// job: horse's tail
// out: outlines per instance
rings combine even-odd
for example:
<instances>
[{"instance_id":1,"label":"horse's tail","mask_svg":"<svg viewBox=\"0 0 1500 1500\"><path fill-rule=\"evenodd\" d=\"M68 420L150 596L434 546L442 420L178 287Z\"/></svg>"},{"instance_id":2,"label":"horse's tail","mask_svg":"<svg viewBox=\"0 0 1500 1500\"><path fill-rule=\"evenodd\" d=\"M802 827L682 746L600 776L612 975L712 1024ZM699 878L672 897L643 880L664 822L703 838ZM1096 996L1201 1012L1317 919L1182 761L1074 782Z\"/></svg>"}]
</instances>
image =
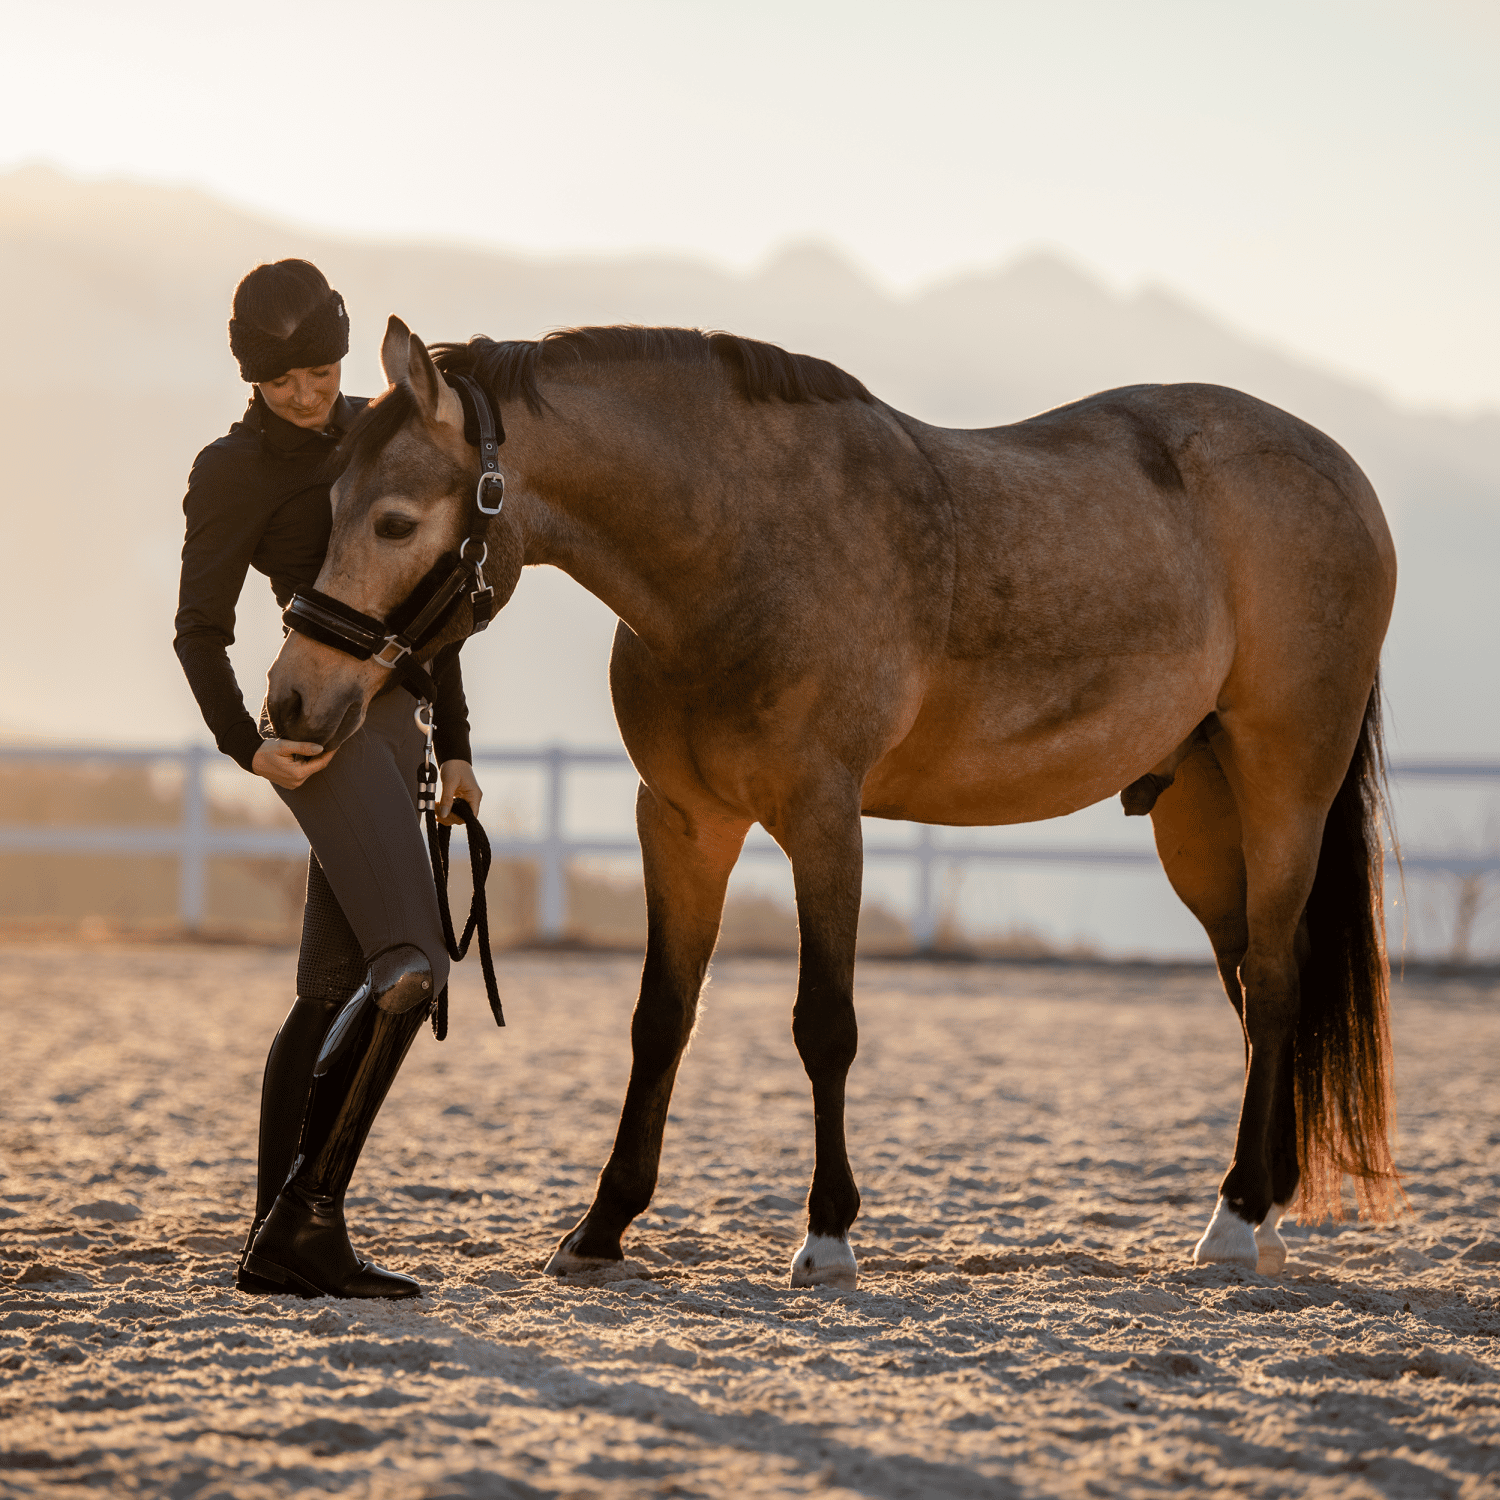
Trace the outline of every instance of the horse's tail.
<instances>
[{"instance_id":1,"label":"horse's tail","mask_svg":"<svg viewBox=\"0 0 1500 1500\"><path fill-rule=\"evenodd\" d=\"M1384 841L1387 807L1379 680L1376 676L1349 769L1327 817L1314 886L1306 908L1309 954L1301 969L1301 1004L1296 1036L1295 1075L1300 1181L1299 1215L1305 1220L1341 1216L1342 1174L1353 1175L1361 1215L1382 1220L1394 1210L1399 1187L1390 1147L1394 1108L1389 1019L1389 973L1385 945L1384 898Z\"/></svg>"}]
</instances>

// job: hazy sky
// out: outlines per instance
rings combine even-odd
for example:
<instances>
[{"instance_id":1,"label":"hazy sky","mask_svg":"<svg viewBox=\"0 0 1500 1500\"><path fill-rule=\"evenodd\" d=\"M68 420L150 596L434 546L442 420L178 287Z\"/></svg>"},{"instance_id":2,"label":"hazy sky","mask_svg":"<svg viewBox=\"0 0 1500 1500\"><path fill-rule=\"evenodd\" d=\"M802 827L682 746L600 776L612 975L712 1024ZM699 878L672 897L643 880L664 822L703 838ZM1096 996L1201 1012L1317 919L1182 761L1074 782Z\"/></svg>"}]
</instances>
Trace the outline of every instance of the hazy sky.
<instances>
[{"instance_id":1,"label":"hazy sky","mask_svg":"<svg viewBox=\"0 0 1500 1500\"><path fill-rule=\"evenodd\" d=\"M41 159L74 171L192 184L254 209L338 231L477 242L542 254L668 250L747 268L790 239L834 243L887 285L905 288L1047 245L1119 288L1164 284L1244 330L1420 405L1500 409L1500 4L1493 0L1052 0L921 0L767 0L729 5L712 0L379 0L231 6L207 0L62 0L46 5L0 0L0 169Z\"/></svg>"}]
</instances>

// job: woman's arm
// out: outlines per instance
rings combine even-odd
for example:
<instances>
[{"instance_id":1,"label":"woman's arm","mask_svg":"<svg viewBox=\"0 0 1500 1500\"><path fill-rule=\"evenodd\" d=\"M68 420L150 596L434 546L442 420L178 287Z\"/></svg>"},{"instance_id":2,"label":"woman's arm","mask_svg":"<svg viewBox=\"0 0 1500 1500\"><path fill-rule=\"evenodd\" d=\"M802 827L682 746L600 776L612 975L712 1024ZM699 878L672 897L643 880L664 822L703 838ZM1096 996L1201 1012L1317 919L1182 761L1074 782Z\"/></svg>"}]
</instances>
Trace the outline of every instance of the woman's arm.
<instances>
[{"instance_id":1,"label":"woman's arm","mask_svg":"<svg viewBox=\"0 0 1500 1500\"><path fill-rule=\"evenodd\" d=\"M460 643L442 649L433 660L432 674L437 693L434 708L435 727L434 748L441 765L441 794L437 811L440 822L455 826L463 821L451 813L455 797L462 797L477 814L482 793L472 769L468 714L459 658Z\"/></svg>"},{"instance_id":2,"label":"woman's arm","mask_svg":"<svg viewBox=\"0 0 1500 1500\"><path fill-rule=\"evenodd\" d=\"M257 540L256 515L247 495L239 494L233 479L233 466L212 449L205 449L194 464L183 505L186 523L174 648L205 720L219 748L249 771L263 742L256 720L247 711L226 650L234 640L235 610Z\"/></svg>"},{"instance_id":3,"label":"woman's arm","mask_svg":"<svg viewBox=\"0 0 1500 1500\"><path fill-rule=\"evenodd\" d=\"M430 670L436 691L433 707L435 727L434 750L440 763L452 759L468 762L472 760L468 714L459 656L461 642L440 649L433 659Z\"/></svg>"}]
</instances>

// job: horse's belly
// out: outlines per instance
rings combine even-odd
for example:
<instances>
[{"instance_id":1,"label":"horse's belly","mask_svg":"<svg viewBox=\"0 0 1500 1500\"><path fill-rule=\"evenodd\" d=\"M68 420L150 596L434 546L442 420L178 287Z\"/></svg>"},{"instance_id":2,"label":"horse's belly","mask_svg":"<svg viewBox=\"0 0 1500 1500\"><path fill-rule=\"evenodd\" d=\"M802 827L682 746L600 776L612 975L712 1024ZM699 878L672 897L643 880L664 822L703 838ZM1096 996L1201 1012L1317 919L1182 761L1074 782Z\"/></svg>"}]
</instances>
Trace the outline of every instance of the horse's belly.
<instances>
[{"instance_id":1,"label":"horse's belly","mask_svg":"<svg viewBox=\"0 0 1500 1500\"><path fill-rule=\"evenodd\" d=\"M989 825L1031 821L1064 815L1115 794L1168 756L1213 709L1228 665L1225 652L1208 648L1186 656L1145 655L1070 662L1008 660L944 664L908 734L872 770L865 782L863 808L868 815L951 825Z\"/></svg>"}]
</instances>

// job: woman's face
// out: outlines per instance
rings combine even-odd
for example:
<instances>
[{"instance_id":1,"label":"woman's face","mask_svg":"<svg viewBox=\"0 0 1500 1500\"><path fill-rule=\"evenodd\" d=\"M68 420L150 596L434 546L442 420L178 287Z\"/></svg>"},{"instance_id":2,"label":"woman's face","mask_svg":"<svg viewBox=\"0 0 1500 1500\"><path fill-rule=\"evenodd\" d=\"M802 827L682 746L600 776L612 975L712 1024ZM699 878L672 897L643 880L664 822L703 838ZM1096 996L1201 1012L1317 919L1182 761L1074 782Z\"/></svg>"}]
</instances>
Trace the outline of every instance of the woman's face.
<instances>
[{"instance_id":1,"label":"woman's face","mask_svg":"<svg viewBox=\"0 0 1500 1500\"><path fill-rule=\"evenodd\" d=\"M276 415L298 427L320 431L326 426L340 388L341 361L329 365L292 369L272 380L260 382L258 388L265 402Z\"/></svg>"}]
</instances>

